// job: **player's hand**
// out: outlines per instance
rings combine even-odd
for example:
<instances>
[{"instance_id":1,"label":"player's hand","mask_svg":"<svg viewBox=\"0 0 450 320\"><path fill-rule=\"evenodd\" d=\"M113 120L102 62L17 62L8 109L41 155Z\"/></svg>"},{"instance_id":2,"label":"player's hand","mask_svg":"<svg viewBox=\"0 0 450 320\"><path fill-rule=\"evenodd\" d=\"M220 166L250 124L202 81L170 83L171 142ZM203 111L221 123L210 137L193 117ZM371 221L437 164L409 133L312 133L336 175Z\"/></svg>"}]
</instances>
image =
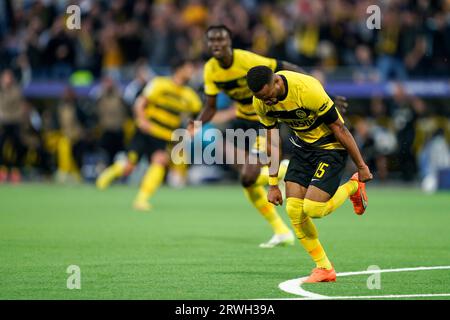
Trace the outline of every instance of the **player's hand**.
<instances>
[{"instance_id":1,"label":"player's hand","mask_svg":"<svg viewBox=\"0 0 450 320\"><path fill-rule=\"evenodd\" d=\"M283 199L282 194L278 186L271 186L269 187L268 196L268 201L273 204L277 206L283 204Z\"/></svg>"},{"instance_id":2,"label":"player's hand","mask_svg":"<svg viewBox=\"0 0 450 320\"><path fill-rule=\"evenodd\" d=\"M137 122L137 126L142 132L146 133L150 133L152 127L150 123L147 119L139 119L138 117Z\"/></svg>"},{"instance_id":3,"label":"player's hand","mask_svg":"<svg viewBox=\"0 0 450 320\"><path fill-rule=\"evenodd\" d=\"M345 114L347 112L348 104L346 97L340 96L336 96L334 101L335 105L338 109L338 110L341 114Z\"/></svg>"},{"instance_id":4,"label":"player's hand","mask_svg":"<svg viewBox=\"0 0 450 320\"><path fill-rule=\"evenodd\" d=\"M198 132L199 129L200 128L195 126L195 120L191 120L193 119L189 120L189 122L187 126L188 133L190 134L191 138L194 137L197 132Z\"/></svg>"},{"instance_id":5,"label":"player's hand","mask_svg":"<svg viewBox=\"0 0 450 320\"><path fill-rule=\"evenodd\" d=\"M373 179L373 176L369 169L367 165L365 165L358 168L359 181L360 180L361 182L365 182L369 181Z\"/></svg>"},{"instance_id":6,"label":"player's hand","mask_svg":"<svg viewBox=\"0 0 450 320\"><path fill-rule=\"evenodd\" d=\"M194 120L190 119L192 120L189 120L187 127L187 131L188 131L191 137L193 137L195 133Z\"/></svg>"}]
</instances>

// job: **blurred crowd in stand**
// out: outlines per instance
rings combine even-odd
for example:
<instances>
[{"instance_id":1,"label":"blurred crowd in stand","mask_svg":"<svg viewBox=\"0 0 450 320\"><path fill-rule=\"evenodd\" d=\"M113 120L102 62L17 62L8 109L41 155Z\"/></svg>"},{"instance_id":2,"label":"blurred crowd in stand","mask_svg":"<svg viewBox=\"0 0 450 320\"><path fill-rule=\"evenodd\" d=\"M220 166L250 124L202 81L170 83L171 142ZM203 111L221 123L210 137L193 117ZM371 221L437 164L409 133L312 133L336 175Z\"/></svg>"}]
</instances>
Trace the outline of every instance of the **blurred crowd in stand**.
<instances>
[{"instance_id":1,"label":"blurred crowd in stand","mask_svg":"<svg viewBox=\"0 0 450 320\"><path fill-rule=\"evenodd\" d=\"M44 78L63 79L68 77L76 70L89 70L96 77L107 73L117 80L129 80L132 76L133 65L139 60L147 61L156 71L165 71L171 59L182 54L195 59L205 59L204 32L208 25L220 23L226 24L232 30L235 47L246 48L258 53L294 62L304 67L319 68L338 75L342 72L347 76L346 67L353 67L351 76L360 81L373 81L393 78L404 79L411 77L446 77L450 72L448 60L450 53L450 2L446 0L392 0L378 1L382 28L370 30L367 26L367 21L372 12L368 14L367 9L374 2L366 0L287 0L283 1L231 0L132 0L95 1L91 0L70 1L66 0L0 0L0 64L11 66L28 79ZM79 30L69 30L65 27L67 6L75 3L80 7L81 23Z\"/></svg>"},{"instance_id":2,"label":"blurred crowd in stand","mask_svg":"<svg viewBox=\"0 0 450 320\"><path fill-rule=\"evenodd\" d=\"M233 47L248 49L260 54L290 61L301 66L324 82L334 80L375 83L388 80L427 79L448 79L450 74L450 0L389 0L377 2L381 10L381 29L368 29L366 22L370 14L366 11L373 1L359 0L288 0L284 1L230 0L141 0L81 1L49 0L0 0L0 181L19 182L24 172L29 179L54 176L63 181L95 178L96 173L125 149L135 129L132 118L134 100L154 74L170 74L170 60L181 55L198 61L198 69L192 84L201 93L202 77L202 62L208 58L204 38L205 29L211 24L225 24L233 31ZM392 99L379 96L351 100L346 119L376 176L380 180L398 177L406 181L422 178L435 169L435 164L448 162L448 144L450 133L448 99L423 99L408 95L401 85L396 85ZM47 81L90 84L97 83L87 97L80 97L69 84L61 96L45 99L27 99L22 88L30 83ZM66 27L67 5L78 5L81 11L80 30L70 30ZM436 146L443 150L438 160L435 155Z\"/></svg>"}]
</instances>

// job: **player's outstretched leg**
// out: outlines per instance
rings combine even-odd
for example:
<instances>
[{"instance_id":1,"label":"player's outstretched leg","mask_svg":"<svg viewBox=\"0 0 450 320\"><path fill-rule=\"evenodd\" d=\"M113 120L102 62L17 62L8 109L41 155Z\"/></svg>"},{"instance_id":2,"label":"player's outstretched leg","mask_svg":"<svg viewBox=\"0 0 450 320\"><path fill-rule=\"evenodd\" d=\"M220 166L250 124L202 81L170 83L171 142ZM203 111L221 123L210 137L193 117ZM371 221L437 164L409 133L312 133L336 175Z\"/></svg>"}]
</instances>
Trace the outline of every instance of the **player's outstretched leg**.
<instances>
[{"instance_id":1,"label":"player's outstretched leg","mask_svg":"<svg viewBox=\"0 0 450 320\"><path fill-rule=\"evenodd\" d=\"M166 168L169 161L168 156L164 151L157 151L152 157L151 164L143 178L141 183L139 192L135 199L133 203L133 208L140 211L147 211L151 210L151 206L149 200L161 185L163 183L166 172Z\"/></svg>"},{"instance_id":2,"label":"player's outstretched leg","mask_svg":"<svg viewBox=\"0 0 450 320\"><path fill-rule=\"evenodd\" d=\"M103 190L110 186L113 181L123 176L127 170L126 171L127 166L126 162L122 161L117 161L110 166L105 169L99 176L96 181L96 185L98 189Z\"/></svg>"},{"instance_id":3,"label":"player's outstretched leg","mask_svg":"<svg viewBox=\"0 0 450 320\"><path fill-rule=\"evenodd\" d=\"M286 210L293 226L297 237L305 250L316 264L316 268L314 268L310 277L304 282L329 282L336 281L336 273L323 248L318 238L318 232L311 218L305 214L303 209L304 203L303 199L292 197L286 199Z\"/></svg>"}]
</instances>

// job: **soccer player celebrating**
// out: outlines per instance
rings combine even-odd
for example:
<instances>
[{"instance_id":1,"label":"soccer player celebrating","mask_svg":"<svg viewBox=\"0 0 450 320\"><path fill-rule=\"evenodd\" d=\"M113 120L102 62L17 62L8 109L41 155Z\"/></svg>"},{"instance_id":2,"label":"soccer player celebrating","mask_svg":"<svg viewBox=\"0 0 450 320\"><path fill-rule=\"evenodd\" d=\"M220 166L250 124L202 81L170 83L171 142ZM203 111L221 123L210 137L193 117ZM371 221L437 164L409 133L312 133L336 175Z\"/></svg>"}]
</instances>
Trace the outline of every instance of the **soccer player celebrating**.
<instances>
[{"instance_id":1,"label":"soccer player celebrating","mask_svg":"<svg viewBox=\"0 0 450 320\"><path fill-rule=\"evenodd\" d=\"M137 129L129 147L127 159L117 161L103 172L97 180L96 184L99 189L106 189L115 179L129 174L143 155L149 157L150 165L142 181L139 192L133 205L136 210L147 211L152 209L148 201L163 182L170 159L168 149L172 136L172 132L180 126L183 113L197 114L201 108L201 100L192 88L186 85L194 72L194 66L192 62L181 59L173 63L172 68L174 72L172 77L154 77L144 89L142 95L137 98L134 107L134 112Z\"/></svg>"},{"instance_id":2,"label":"soccer player celebrating","mask_svg":"<svg viewBox=\"0 0 450 320\"><path fill-rule=\"evenodd\" d=\"M252 104L252 93L246 83L246 73L250 68L259 65L264 65L275 71L283 69L301 72L299 67L289 63L264 57L251 52L232 48L231 32L225 25L210 26L206 32L207 40L207 45L212 57L204 66L204 89L206 96L206 106L197 119L203 123L209 122L216 113L216 102L218 93L222 91L237 103L236 118L232 121L231 128L244 130L253 129L257 131L262 128ZM262 243L260 247L268 248L288 244L293 244L294 236L278 214L274 206L267 201L266 192L263 186L267 184L268 174L261 174L261 165L247 163L239 167L241 184L248 199L272 227L274 235L268 242ZM189 127L190 131L194 132L194 125L192 121Z\"/></svg>"},{"instance_id":3,"label":"soccer player celebrating","mask_svg":"<svg viewBox=\"0 0 450 320\"><path fill-rule=\"evenodd\" d=\"M291 140L295 147L294 155L290 162L285 178L286 184L286 209L296 234L302 245L317 265L306 282L323 282L336 280L336 273L323 248L318 239L318 233L312 219L326 216L342 205L347 197L352 201L355 213L359 215L363 214L367 206L368 200L365 190L365 182L372 179L372 174L363 159L353 137L346 127L340 114L318 80L308 75L287 71L274 72L266 66L257 66L248 70L247 79L248 85L254 94L253 105L262 124L268 129L268 146L267 151L270 156L275 155L279 152L276 128L278 122L285 122L296 134ZM268 201L276 205L282 205L283 199L278 184L278 166L270 166ZM358 170L348 182L339 187L348 154L350 155Z\"/></svg>"},{"instance_id":4,"label":"soccer player celebrating","mask_svg":"<svg viewBox=\"0 0 450 320\"><path fill-rule=\"evenodd\" d=\"M257 130L262 127L252 104L252 91L247 87L246 75L249 69L258 65L264 65L274 71L287 70L298 72L302 71L299 67L290 63L264 57L245 50L233 49L231 31L224 25L210 26L206 32L207 45L212 57L204 66L204 89L206 97L206 106L196 120L205 123L209 122L217 113L216 104L218 92L224 92L237 104L236 118L231 125L231 129L253 129ZM268 248L288 244L293 244L294 238L292 233L280 217L274 206L267 201L266 192L264 188L268 181L268 171L257 164L247 163L239 167L241 184L248 199L272 227L274 235L268 242L262 243L259 247ZM339 96L336 102L342 108L346 107L345 99ZM287 168L281 165L279 175L283 176ZM188 128L193 133L195 124L191 122Z\"/></svg>"}]
</instances>

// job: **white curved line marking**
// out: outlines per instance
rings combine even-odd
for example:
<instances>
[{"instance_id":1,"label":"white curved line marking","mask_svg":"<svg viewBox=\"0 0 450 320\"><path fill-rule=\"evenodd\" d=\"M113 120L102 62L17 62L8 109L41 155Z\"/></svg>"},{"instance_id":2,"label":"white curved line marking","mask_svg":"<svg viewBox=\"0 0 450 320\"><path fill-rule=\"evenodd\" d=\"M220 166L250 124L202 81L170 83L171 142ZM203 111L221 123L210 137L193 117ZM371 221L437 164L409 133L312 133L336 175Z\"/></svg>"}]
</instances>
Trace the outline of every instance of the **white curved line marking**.
<instances>
[{"instance_id":1,"label":"white curved line marking","mask_svg":"<svg viewBox=\"0 0 450 320\"><path fill-rule=\"evenodd\" d=\"M308 291L302 288L302 285L307 278L308 277L301 277L303 278L294 279L283 282L279 284L279 288L283 291L292 294L301 296L310 299L365 299L388 298L401 298L424 297L437 297L450 296L450 293L434 294L421 294L399 295L391 295L369 296L328 296L322 295ZM392 269L368 270L364 271L350 272L337 273L338 277L378 273L399 272L433 270L441 270L450 269L450 266L435 266L431 267L400 268Z\"/></svg>"}]
</instances>

